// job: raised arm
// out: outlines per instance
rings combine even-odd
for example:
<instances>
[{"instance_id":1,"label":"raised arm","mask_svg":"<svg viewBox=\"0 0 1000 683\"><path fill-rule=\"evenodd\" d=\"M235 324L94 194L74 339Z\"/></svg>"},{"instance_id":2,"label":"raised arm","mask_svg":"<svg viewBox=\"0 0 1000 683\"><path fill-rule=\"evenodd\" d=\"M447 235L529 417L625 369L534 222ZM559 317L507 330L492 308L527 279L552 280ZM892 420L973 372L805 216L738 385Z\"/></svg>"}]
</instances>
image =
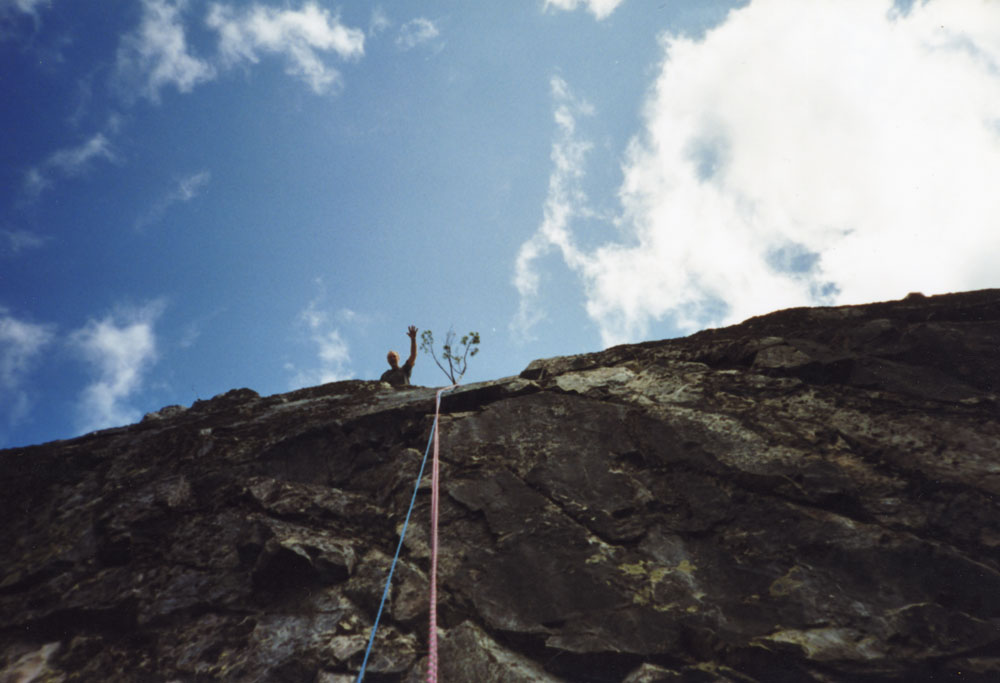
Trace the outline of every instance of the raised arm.
<instances>
[{"instance_id":1,"label":"raised arm","mask_svg":"<svg viewBox=\"0 0 1000 683\"><path fill-rule=\"evenodd\" d=\"M417 328L411 324L408 329L407 333L410 338L410 355L404 365L411 368L414 366L417 356L417 346L416 342Z\"/></svg>"}]
</instances>

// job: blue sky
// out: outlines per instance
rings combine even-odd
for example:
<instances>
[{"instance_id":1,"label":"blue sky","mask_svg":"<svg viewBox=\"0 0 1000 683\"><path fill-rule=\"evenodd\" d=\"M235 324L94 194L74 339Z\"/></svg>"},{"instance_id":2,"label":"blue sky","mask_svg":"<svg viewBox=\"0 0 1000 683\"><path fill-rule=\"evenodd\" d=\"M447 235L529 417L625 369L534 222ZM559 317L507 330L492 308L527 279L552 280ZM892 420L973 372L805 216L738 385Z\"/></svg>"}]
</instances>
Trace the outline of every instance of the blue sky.
<instances>
[{"instance_id":1,"label":"blue sky","mask_svg":"<svg viewBox=\"0 0 1000 683\"><path fill-rule=\"evenodd\" d=\"M379 377L390 347L406 355L406 327L481 332L482 346L464 381L515 375L534 358L592 351L618 343L677 336L788 306L851 303L998 286L1000 199L1000 4L972 0L886 1L526 0L512 3L139 0L0 0L0 418L0 448L40 442L138 420L146 412L247 386L265 395L337 379ZM429 358L420 355L412 381L437 386L445 380Z\"/></svg>"}]
</instances>

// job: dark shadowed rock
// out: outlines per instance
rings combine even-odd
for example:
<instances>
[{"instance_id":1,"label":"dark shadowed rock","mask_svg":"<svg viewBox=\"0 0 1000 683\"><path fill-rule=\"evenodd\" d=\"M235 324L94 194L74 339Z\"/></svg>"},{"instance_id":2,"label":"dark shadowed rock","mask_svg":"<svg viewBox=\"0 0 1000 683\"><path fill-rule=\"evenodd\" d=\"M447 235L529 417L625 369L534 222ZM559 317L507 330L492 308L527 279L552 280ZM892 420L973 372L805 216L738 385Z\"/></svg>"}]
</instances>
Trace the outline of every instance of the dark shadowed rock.
<instances>
[{"instance_id":1,"label":"dark shadowed rock","mask_svg":"<svg viewBox=\"0 0 1000 683\"><path fill-rule=\"evenodd\" d=\"M616 347L597 353L535 361L519 376L462 387L443 398L439 624L442 680L515 683L584 682L1000 681L1000 290L990 290L849 307L786 310L691 337ZM0 681L200 681L346 683L357 675L430 430L434 389L387 390L379 383L352 380L264 398L245 388L184 408L171 405L132 425L55 443L0 452L4 496L0 503ZM429 486L423 482L366 676L375 682L423 680L427 659Z\"/></svg>"}]
</instances>

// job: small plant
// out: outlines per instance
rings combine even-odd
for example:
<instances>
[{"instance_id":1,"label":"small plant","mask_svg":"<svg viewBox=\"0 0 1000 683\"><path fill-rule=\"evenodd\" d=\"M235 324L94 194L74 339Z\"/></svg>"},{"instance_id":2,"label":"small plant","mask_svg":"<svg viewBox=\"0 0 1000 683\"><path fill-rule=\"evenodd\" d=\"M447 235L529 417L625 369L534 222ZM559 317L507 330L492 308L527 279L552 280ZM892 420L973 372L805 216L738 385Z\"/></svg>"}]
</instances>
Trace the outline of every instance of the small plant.
<instances>
[{"instance_id":1,"label":"small plant","mask_svg":"<svg viewBox=\"0 0 1000 683\"><path fill-rule=\"evenodd\" d=\"M468 359L476 355L479 349L480 337L479 332L470 332L462 337L456 345L455 341L456 333L450 328L445 338L441 360L435 352L433 332L428 329L422 332L420 348L431 355L440 369L444 372L453 385L460 381L466 370Z\"/></svg>"}]
</instances>

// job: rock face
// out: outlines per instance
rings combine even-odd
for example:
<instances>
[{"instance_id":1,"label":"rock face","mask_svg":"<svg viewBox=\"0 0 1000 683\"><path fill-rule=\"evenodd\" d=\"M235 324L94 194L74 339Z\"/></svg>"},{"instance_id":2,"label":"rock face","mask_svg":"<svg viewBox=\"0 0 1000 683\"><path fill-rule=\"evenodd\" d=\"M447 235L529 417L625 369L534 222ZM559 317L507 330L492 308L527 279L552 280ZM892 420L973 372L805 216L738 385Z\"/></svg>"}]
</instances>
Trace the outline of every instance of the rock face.
<instances>
[{"instance_id":1,"label":"rock face","mask_svg":"<svg viewBox=\"0 0 1000 683\"><path fill-rule=\"evenodd\" d=\"M617 347L602 352L533 362L520 376L463 387L443 397L439 608L441 680L450 682L878 681L1000 680L1000 289L850 307L787 310L685 338ZM265 681L345 683L356 677L431 427L435 391L425 388L391 389L377 382L349 381L263 398L247 389L151 414L141 423L66 441L0 452L0 549L0 681ZM426 665L429 490L424 479L365 680L420 682Z\"/></svg>"}]
</instances>

